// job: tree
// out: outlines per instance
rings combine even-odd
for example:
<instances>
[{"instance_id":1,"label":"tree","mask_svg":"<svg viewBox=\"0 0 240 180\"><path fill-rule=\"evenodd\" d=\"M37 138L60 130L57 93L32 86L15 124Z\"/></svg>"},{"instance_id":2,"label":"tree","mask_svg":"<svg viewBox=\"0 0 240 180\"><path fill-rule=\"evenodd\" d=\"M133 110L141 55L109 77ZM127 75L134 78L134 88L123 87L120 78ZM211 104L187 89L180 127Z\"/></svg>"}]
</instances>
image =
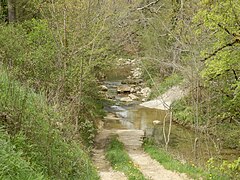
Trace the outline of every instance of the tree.
<instances>
[{"instance_id":1,"label":"tree","mask_svg":"<svg viewBox=\"0 0 240 180\"><path fill-rule=\"evenodd\" d=\"M10 22L11 23L16 21L16 0L8 0L8 22Z\"/></svg>"}]
</instances>

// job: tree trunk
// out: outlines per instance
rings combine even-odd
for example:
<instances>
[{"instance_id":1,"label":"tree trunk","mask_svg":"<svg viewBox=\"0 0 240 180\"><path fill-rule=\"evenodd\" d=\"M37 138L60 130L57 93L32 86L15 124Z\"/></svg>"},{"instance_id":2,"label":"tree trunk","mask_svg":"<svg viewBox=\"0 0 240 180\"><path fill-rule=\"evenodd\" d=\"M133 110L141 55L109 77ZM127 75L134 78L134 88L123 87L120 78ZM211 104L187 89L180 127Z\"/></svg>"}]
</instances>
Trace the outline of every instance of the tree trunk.
<instances>
[{"instance_id":1,"label":"tree trunk","mask_svg":"<svg viewBox=\"0 0 240 180\"><path fill-rule=\"evenodd\" d=\"M11 22L15 22L16 20L16 10L15 7L16 9L15 5L16 1L15 3L16 0L8 0L8 21Z\"/></svg>"}]
</instances>

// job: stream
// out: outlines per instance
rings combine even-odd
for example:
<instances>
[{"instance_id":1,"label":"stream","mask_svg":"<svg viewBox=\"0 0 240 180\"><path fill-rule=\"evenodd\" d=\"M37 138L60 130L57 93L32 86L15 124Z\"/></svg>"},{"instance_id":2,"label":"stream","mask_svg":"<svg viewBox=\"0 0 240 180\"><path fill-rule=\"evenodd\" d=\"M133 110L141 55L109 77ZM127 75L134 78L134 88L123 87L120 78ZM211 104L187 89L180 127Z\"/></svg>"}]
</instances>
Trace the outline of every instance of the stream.
<instances>
[{"instance_id":1,"label":"stream","mask_svg":"<svg viewBox=\"0 0 240 180\"><path fill-rule=\"evenodd\" d=\"M103 84L109 89L106 93L107 97L109 97L111 103L105 104L105 111L107 112L107 116L104 119L104 129L135 129L144 130L147 137L152 137L160 146L165 147L165 142L163 132L163 123L153 124L153 121L163 122L168 112L163 110L156 109L143 107L139 105L142 102L140 97L139 100L134 100L130 102L122 102L121 98L129 96L129 93L118 93L117 88L122 85L122 82L128 77L133 66L123 66L110 71L107 73L107 77ZM221 161L222 160L231 160L236 159L239 155L239 151L232 149L223 149L219 140L207 135L197 132L199 133L193 131L174 122L173 121L171 127L170 140L168 146L168 151L177 159L184 163L186 162L200 166L205 166L208 159L212 157L216 158ZM167 136L169 125L169 118L166 118L166 125L165 130Z\"/></svg>"}]
</instances>

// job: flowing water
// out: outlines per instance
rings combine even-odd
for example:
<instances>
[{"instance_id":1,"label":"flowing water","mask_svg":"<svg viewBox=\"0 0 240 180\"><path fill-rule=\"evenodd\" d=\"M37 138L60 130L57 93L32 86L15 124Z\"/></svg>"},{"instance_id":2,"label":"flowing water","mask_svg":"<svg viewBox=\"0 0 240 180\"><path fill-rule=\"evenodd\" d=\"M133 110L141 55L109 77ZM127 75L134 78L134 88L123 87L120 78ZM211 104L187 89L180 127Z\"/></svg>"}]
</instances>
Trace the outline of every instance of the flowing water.
<instances>
[{"instance_id":1,"label":"flowing water","mask_svg":"<svg viewBox=\"0 0 240 180\"><path fill-rule=\"evenodd\" d=\"M142 107L140 106L140 102L136 101L128 103L123 103L118 100L122 97L127 96L126 94L117 94L116 90L117 86L121 85L121 81L125 79L129 74L131 68L127 67L116 69L108 73L107 79L104 84L108 87L108 94L113 97L113 104L105 106L105 110L108 112L108 116L105 117L104 124L104 129L139 129L145 131L146 136L154 138L155 140L160 146L165 147L166 141L164 137L164 134L167 136L169 128L169 114L167 111ZM239 156L239 152L235 150L229 149L223 149L219 140L207 135L200 133L195 132L180 125L173 122L171 126L170 140L168 146L168 151L176 158L184 162L186 161L197 165L204 166L207 160L212 157L216 157L220 160L226 159L229 160L235 159ZM157 125L152 124L155 119L159 121ZM166 123L165 125L165 134L163 129L164 119Z\"/></svg>"}]
</instances>

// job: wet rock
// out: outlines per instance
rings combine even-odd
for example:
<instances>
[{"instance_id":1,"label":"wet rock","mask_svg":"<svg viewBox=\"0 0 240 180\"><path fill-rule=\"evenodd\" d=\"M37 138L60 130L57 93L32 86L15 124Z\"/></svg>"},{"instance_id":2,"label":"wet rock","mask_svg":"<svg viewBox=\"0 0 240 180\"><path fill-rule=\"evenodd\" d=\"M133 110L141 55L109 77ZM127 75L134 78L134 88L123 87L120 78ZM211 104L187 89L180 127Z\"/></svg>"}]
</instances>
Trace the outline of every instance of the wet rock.
<instances>
[{"instance_id":1,"label":"wet rock","mask_svg":"<svg viewBox=\"0 0 240 180\"><path fill-rule=\"evenodd\" d=\"M106 97L107 95L107 99L115 99L115 96L113 95L107 94Z\"/></svg>"},{"instance_id":2,"label":"wet rock","mask_svg":"<svg viewBox=\"0 0 240 180\"><path fill-rule=\"evenodd\" d=\"M142 88L139 86L137 86L135 87L136 91L141 91Z\"/></svg>"},{"instance_id":3,"label":"wet rock","mask_svg":"<svg viewBox=\"0 0 240 180\"><path fill-rule=\"evenodd\" d=\"M116 116L120 118L127 118L128 114L128 112L126 111L122 111L124 112L116 112Z\"/></svg>"},{"instance_id":4,"label":"wet rock","mask_svg":"<svg viewBox=\"0 0 240 180\"><path fill-rule=\"evenodd\" d=\"M120 101L125 102L132 102L133 100L129 97L124 97L120 99Z\"/></svg>"},{"instance_id":5,"label":"wet rock","mask_svg":"<svg viewBox=\"0 0 240 180\"><path fill-rule=\"evenodd\" d=\"M149 97L149 96L151 93L151 89L148 87L144 88L141 90L142 95L145 97Z\"/></svg>"},{"instance_id":6,"label":"wet rock","mask_svg":"<svg viewBox=\"0 0 240 180\"><path fill-rule=\"evenodd\" d=\"M137 96L133 94L129 94L129 97L133 100L137 100L139 98Z\"/></svg>"},{"instance_id":7,"label":"wet rock","mask_svg":"<svg viewBox=\"0 0 240 180\"><path fill-rule=\"evenodd\" d=\"M110 113L108 113L107 116L104 117L105 121L106 119L109 120L119 120L119 117L116 116L116 114Z\"/></svg>"},{"instance_id":8,"label":"wet rock","mask_svg":"<svg viewBox=\"0 0 240 180\"><path fill-rule=\"evenodd\" d=\"M142 102L145 102L146 100L146 98L144 98L143 97Z\"/></svg>"},{"instance_id":9,"label":"wet rock","mask_svg":"<svg viewBox=\"0 0 240 180\"><path fill-rule=\"evenodd\" d=\"M127 85L122 85L117 87L117 92L120 93L129 93L131 89L131 87Z\"/></svg>"},{"instance_id":10,"label":"wet rock","mask_svg":"<svg viewBox=\"0 0 240 180\"><path fill-rule=\"evenodd\" d=\"M122 84L132 84L136 85L141 83L144 81L141 79L134 79L130 78L125 80L124 81L123 79Z\"/></svg>"},{"instance_id":11,"label":"wet rock","mask_svg":"<svg viewBox=\"0 0 240 180\"><path fill-rule=\"evenodd\" d=\"M102 91L108 91L108 87L104 85L100 85L101 92Z\"/></svg>"},{"instance_id":12,"label":"wet rock","mask_svg":"<svg viewBox=\"0 0 240 180\"><path fill-rule=\"evenodd\" d=\"M130 93L136 93L137 92L135 88L133 86L130 90Z\"/></svg>"},{"instance_id":13,"label":"wet rock","mask_svg":"<svg viewBox=\"0 0 240 180\"><path fill-rule=\"evenodd\" d=\"M120 106L112 105L114 106L111 106L112 109L116 111L125 111L125 109Z\"/></svg>"}]
</instances>

